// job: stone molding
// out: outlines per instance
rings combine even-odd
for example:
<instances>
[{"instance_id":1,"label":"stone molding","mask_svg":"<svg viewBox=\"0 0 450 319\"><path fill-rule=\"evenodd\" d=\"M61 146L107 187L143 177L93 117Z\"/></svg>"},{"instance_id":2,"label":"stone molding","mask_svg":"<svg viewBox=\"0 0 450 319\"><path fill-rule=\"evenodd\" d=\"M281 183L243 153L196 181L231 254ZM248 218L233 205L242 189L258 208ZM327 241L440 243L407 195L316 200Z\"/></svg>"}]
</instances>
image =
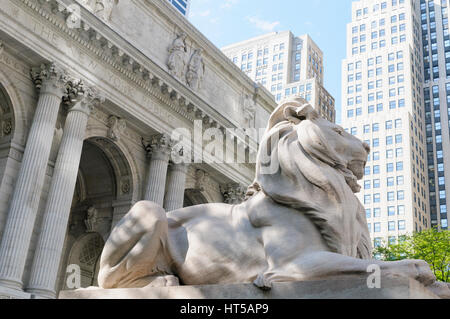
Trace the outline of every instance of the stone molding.
<instances>
[{"instance_id":1,"label":"stone molding","mask_svg":"<svg viewBox=\"0 0 450 319\"><path fill-rule=\"evenodd\" d=\"M67 9L72 1L66 0L49 0L44 3L34 0L20 0L73 39L95 54L102 60L113 67L137 86L149 92L155 97L171 107L174 111L191 121L199 118L193 114L201 114L201 118L204 122L214 124L221 128L236 128L239 124L230 122L230 120L221 115L203 100L185 88L175 89L172 76L155 64L151 63L153 67L151 72L147 66L149 58L136 51L134 46L125 51L142 55L137 59L128 54L111 40L97 30L101 26L103 32L114 38L118 41L122 39L104 24L99 25L90 19L89 15L82 10L90 11L85 8L81 8L81 28L78 33L70 29L62 22L70 16L71 12ZM240 78L242 75L232 74ZM141 62L144 58L147 62ZM254 87L255 93L258 88Z\"/></svg>"},{"instance_id":2,"label":"stone molding","mask_svg":"<svg viewBox=\"0 0 450 319\"><path fill-rule=\"evenodd\" d=\"M74 30L67 27L65 20L70 14L65 8L74 0L49 0L45 1L31 0L15 0L11 2L19 9L21 1L27 15L31 14L59 37L63 37L67 41L72 41L73 48L101 64L103 69L120 78L121 82L126 83L130 88L140 90L139 94L149 92L148 97L154 100L155 105L165 104L170 111L181 115L191 123L199 114L201 121L220 128L236 126L187 87L178 83L168 72L127 42L101 20L96 17L85 8L81 7L82 13L81 29ZM212 165L219 173L228 175L230 179L246 183L250 176L243 176L233 167L224 168L217 165ZM270 110L273 106L269 94L264 97L264 93L257 98L266 110ZM139 5L152 6L159 6L158 2L150 1L145 4L138 0ZM228 73L240 80L242 76L237 69L236 74ZM221 52L219 58L232 65ZM131 136L140 138L143 133ZM164 17L165 12L156 11ZM158 127L159 132L167 130ZM237 165L245 169L246 165ZM41 35L34 35L38 40ZM167 6L164 10L170 10ZM174 23L180 23L177 19ZM94 117L98 112L94 111ZM187 31L191 31L188 26ZM101 34L96 30L101 30ZM192 43L202 43L194 41Z\"/></svg>"}]
</instances>

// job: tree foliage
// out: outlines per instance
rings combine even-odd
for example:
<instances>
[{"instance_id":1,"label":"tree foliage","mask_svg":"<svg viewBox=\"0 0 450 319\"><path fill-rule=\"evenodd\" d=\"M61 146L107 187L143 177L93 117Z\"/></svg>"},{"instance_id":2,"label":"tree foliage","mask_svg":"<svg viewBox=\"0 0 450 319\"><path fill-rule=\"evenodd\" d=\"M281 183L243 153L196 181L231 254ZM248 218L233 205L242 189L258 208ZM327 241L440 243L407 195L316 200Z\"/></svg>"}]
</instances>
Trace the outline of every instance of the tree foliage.
<instances>
[{"instance_id":1,"label":"tree foliage","mask_svg":"<svg viewBox=\"0 0 450 319\"><path fill-rule=\"evenodd\" d=\"M374 257L387 261L396 261L406 259L420 259L426 261L430 266L435 275L439 281L450 282L450 231L439 231L436 229L431 229L419 233L415 233L411 236L402 236L397 243L391 244L387 244L385 243L374 249Z\"/></svg>"}]
</instances>

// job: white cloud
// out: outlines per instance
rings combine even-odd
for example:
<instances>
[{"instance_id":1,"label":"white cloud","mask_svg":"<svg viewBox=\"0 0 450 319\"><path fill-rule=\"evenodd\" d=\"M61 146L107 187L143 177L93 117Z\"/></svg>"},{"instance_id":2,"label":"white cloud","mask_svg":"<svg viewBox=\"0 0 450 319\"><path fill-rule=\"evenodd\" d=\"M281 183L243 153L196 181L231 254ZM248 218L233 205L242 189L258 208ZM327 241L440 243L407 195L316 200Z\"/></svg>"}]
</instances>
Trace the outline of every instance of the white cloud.
<instances>
[{"instance_id":1,"label":"white cloud","mask_svg":"<svg viewBox=\"0 0 450 319\"><path fill-rule=\"evenodd\" d=\"M223 4L219 7L223 9L226 8L230 8L237 4L240 1L238 0L225 0Z\"/></svg>"},{"instance_id":2,"label":"white cloud","mask_svg":"<svg viewBox=\"0 0 450 319\"><path fill-rule=\"evenodd\" d=\"M210 10L206 10L204 11L198 12L198 15L202 17L205 17L210 16L211 12Z\"/></svg>"},{"instance_id":3,"label":"white cloud","mask_svg":"<svg viewBox=\"0 0 450 319\"><path fill-rule=\"evenodd\" d=\"M248 22L249 22L255 27L263 31L269 32L274 31L274 29L281 23L278 21L272 22L261 19L257 17L247 17Z\"/></svg>"}]
</instances>

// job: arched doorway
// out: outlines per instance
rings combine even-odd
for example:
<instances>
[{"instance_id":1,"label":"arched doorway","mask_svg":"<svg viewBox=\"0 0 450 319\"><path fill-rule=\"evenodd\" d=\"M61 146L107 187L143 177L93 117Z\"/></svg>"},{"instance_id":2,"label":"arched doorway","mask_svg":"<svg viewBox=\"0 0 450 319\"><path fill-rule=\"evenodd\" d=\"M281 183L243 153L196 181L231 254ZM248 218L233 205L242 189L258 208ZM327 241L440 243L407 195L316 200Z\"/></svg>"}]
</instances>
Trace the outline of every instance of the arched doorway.
<instances>
[{"instance_id":1,"label":"arched doorway","mask_svg":"<svg viewBox=\"0 0 450 319\"><path fill-rule=\"evenodd\" d=\"M104 246L104 241L101 235L98 233L93 232L82 235L74 244L69 254L68 265L76 264L80 267L81 273L81 287L98 286L97 280L99 265L99 261L102 250Z\"/></svg>"},{"instance_id":2,"label":"arched doorway","mask_svg":"<svg viewBox=\"0 0 450 319\"><path fill-rule=\"evenodd\" d=\"M65 278L59 287L67 290L66 281L67 275L65 271L69 265L76 264L80 266L82 274L81 283L83 288L93 285L97 285L97 278L99 259L105 243L111 231L112 226L131 208L133 191L132 171L126 158L118 146L107 138L97 137L89 139L84 142L76 186L74 194L66 239L60 278Z\"/></svg>"}]
</instances>

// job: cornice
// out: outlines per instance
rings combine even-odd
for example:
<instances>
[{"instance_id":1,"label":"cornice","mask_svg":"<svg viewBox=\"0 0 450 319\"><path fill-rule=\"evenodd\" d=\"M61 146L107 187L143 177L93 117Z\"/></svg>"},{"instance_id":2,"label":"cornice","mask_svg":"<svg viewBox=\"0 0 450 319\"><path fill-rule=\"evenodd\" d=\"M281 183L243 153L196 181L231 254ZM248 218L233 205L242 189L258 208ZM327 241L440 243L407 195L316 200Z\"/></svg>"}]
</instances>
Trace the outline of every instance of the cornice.
<instances>
[{"instance_id":1,"label":"cornice","mask_svg":"<svg viewBox=\"0 0 450 319\"><path fill-rule=\"evenodd\" d=\"M152 5L158 9L160 13L175 24L180 29L185 31L194 42L204 49L205 54L209 55L222 69L232 77L238 79L247 84L247 89L252 90L254 94L260 94L262 99L264 100L264 108L271 114L277 105L272 95L267 89L253 81L234 64L227 56L192 25L186 18L182 16L170 5L166 1L156 0L134 0L135 2L139 2L146 6Z\"/></svg>"},{"instance_id":2,"label":"cornice","mask_svg":"<svg viewBox=\"0 0 450 319\"><path fill-rule=\"evenodd\" d=\"M142 89L150 93L154 97L191 122L195 120L202 120L205 127L216 127L223 130L230 128L238 128L238 124L222 115L184 84L175 79L157 64L109 27L107 23L98 18L86 8L80 5L81 21L81 29L70 29L66 24L67 17L71 14L67 9L70 4L74 4L74 0L19 0L61 31L95 55L101 60L119 72L130 81ZM237 67L194 28L189 24L188 29L202 37L206 45L216 52L223 60L233 68ZM247 149L252 153L258 151L237 138L238 144L245 144ZM248 77L242 74L232 74L250 83L254 84ZM162 10L173 9L168 6L164 6ZM179 20L185 18L174 16ZM254 87L256 93L260 88Z\"/></svg>"}]
</instances>

